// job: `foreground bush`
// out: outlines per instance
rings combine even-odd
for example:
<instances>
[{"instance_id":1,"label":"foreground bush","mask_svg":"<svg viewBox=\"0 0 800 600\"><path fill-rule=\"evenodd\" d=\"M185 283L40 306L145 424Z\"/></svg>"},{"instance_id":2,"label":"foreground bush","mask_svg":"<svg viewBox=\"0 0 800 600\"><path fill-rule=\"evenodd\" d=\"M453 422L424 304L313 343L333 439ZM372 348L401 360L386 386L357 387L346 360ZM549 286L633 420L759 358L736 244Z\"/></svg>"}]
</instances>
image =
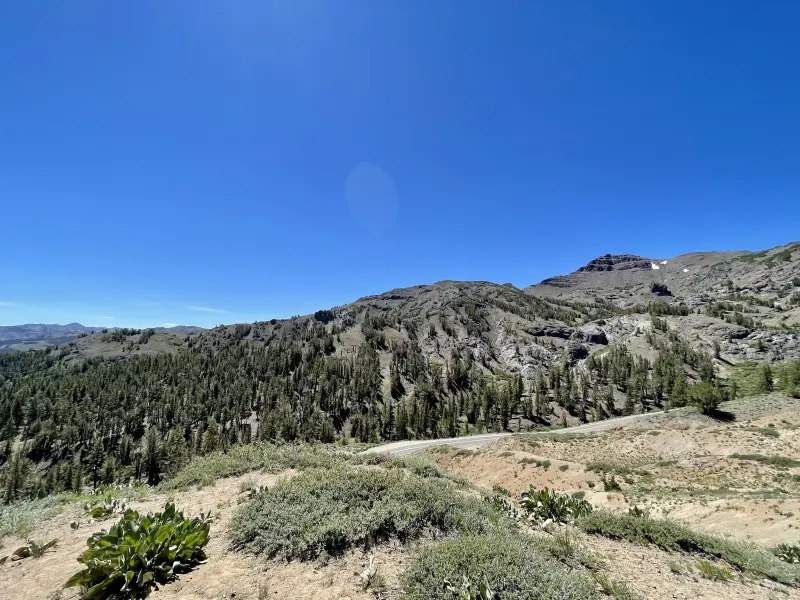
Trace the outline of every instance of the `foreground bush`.
<instances>
[{"instance_id":1,"label":"foreground bush","mask_svg":"<svg viewBox=\"0 0 800 600\"><path fill-rule=\"evenodd\" d=\"M66 587L79 586L85 588L84 599L127 598L145 597L157 583L166 583L179 573L187 570L206 559L203 548L209 542L210 519L204 517L188 519L169 502L162 513L142 515L132 510L126 511L121 520L109 529L92 535L87 541L88 549L77 560L87 567L73 576L67 583Z\"/></svg>"},{"instance_id":2,"label":"foreground bush","mask_svg":"<svg viewBox=\"0 0 800 600\"><path fill-rule=\"evenodd\" d=\"M765 549L757 546L709 534L695 531L680 523L664 519L656 519L628 514L619 514L602 511L596 511L577 520L577 525L585 532L628 541L655 545L667 551L678 551L703 554L722 559L745 572L766 577L785 584L794 585L800 583L800 567L787 564Z\"/></svg>"},{"instance_id":3,"label":"foreground bush","mask_svg":"<svg viewBox=\"0 0 800 600\"><path fill-rule=\"evenodd\" d=\"M499 531L481 535L463 535L423 549L409 566L403 577L405 600L451 600L455 597L472 598L482 597L482 589L489 590L501 600L525 600L533 598L540 600L578 600L599 598L594 582L551 558L539 546L539 542L534 537Z\"/></svg>"},{"instance_id":4,"label":"foreground bush","mask_svg":"<svg viewBox=\"0 0 800 600\"><path fill-rule=\"evenodd\" d=\"M233 517L231 528L234 548L269 557L311 559L323 554L336 555L353 546L367 546L393 537L405 541L419 536L426 531L441 534L458 531L479 532L491 528L497 514L487 504L460 491L457 485L447 480L422 476L399 469L359 469L351 467L337 467L331 470L311 470L282 481L251 502L239 508Z\"/></svg>"}]
</instances>

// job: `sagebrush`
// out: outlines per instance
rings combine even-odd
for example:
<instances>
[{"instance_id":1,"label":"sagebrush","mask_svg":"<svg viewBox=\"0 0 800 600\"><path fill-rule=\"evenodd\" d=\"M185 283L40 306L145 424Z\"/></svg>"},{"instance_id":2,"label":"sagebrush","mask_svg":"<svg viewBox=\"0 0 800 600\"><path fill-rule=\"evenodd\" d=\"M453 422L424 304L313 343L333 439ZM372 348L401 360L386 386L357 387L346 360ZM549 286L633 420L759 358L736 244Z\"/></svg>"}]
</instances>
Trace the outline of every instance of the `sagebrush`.
<instances>
[{"instance_id":1,"label":"sagebrush","mask_svg":"<svg viewBox=\"0 0 800 600\"><path fill-rule=\"evenodd\" d=\"M482 535L466 534L426 547L420 551L409 566L402 579L406 600L453 600L457 598L482 598L484 590L503 600L585 600L599 598L594 582L584 575L569 568L549 556L547 550L540 547L540 542L532 536L500 530L496 530Z\"/></svg>"},{"instance_id":2,"label":"sagebrush","mask_svg":"<svg viewBox=\"0 0 800 600\"><path fill-rule=\"evenodd\" d=\"M404 541L420 536L426 531L444 533L463 531L479 532L491 527L498 517L493 509L478 498L461 493L459 486L451 481L435 477L425 477L400 469L362 469L340 466L329 470L310 470L280 482L252 501L240 507L233 516L231 528L234 548L268 557L311 559L323 554L336 555L353 546L366 547L390 538L396 538Z\"/></svg>"}]
</instances>

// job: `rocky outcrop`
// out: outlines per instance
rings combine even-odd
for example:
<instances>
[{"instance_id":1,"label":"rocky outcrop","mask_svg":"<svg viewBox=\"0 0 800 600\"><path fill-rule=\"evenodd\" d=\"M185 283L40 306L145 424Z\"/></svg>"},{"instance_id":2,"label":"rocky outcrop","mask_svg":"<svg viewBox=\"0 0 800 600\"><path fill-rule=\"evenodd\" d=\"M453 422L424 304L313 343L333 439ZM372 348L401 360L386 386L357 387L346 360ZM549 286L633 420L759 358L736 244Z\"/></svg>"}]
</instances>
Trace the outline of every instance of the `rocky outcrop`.
<instances>
[{"instance_id":1,"label":"rocky outcrop","mask_svg":"<svg viewBox=\"0 0 800 600\"><path fill-rule=\"evenodd\" d=\"M589 351L587 347L583 344L577 341L573 340L567 344L567 351L569 358L573 361L581 360L585 358L589 355Z\"/></svg>"},{"instance_id":2,"label":"rocky outcrop","mask_svg":"<svg viewBox=\"0 0 800 600\"><path fill-rule=\"evenodd\" d=\"M638 269L647 270L652 270L651 261L642 257L634 255L615 255L607 254L591 261L586 265L577 270L580 272L589 272Z\"/></svg>"},{"instance_id":3,"label":"rocky outcrop","mask_svg":"<svg viewBox=\"0 0 800 600\"><path fill-rule=\"evenodd\" d=\"M571 339L597 345L608 345L608 339L606 334L598 325L590 324L579 330L577 330L572 334Z\"/></svg>"},{"instance_id":4,"label":"rocky outcrop","mask_svg":"<svg viewBox=\"0 0 800 600\"><path fill-rule=\"evenodd\" d=\"M534 328L528 329L528 333L536 337L551 337L565 339L565 340L570 339L574 332L571 328L565 327L543 327L539 328Z\"/></svg>"}]
</instances>

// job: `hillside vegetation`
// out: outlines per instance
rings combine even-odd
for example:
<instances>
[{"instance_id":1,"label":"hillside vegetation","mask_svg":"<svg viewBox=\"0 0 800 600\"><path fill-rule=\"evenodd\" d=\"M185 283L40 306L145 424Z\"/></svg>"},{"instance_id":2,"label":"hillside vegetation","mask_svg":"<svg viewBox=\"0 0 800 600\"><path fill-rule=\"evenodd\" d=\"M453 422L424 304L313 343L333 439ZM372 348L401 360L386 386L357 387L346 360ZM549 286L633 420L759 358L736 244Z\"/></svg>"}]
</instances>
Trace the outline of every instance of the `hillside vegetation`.
<instances>
[{"instance_id":1,"label":"hillside vegetation","mask_svg":"<svg viewBox=\"0 0 800 600\"><path fill-rule=\"evenodd\" d=\"M794 462L798 417L787 397L774 395L722 405L732 419L721 422L688 410L660 413L600 434L522 434L466 453L441 446L430 449L430 457L392 457L315 444L251 444L196 457L170 481L155 487L113 488L27 501L0 508L0 547L44 549L0 564L0 588L10 598L77 600L83 597L149 597L153 600L285 599L358 600L522 600L530 598L553 600L748 598L755 600L800 597L800 571L793 513L798 498ZM780 465L741 457L759 447L770 456L786 453ZM723 497L705 484L719 481L723 468L730 478ZM776 488L749 495L747 486L763 485L768 478ZM115 578L111 584L101 575L107 571ZM455 475L430 461L445 463ZM775 428L777 435L760 433Z\"/></svg>"},{"instance_id":2,"label":"hillside vegetation","mask_svg":"<svg viewBox=\"0 0 800 600\"><path fill-rule=\"evenodd\" d=\"M616 415L692 404L709 413L741 388L730 376L740 362L777 363L800 357L800 338L794 322L800 290L798 244L762 253L706 253L657 262L637 257L601 257L572 275L551 279L525 290L484 282L446 282L392 291L301 318L225 326L191 335L155 330L123 330L92 334L55 348L0 355L0 456L3 496L6 501L115 482L142 481L152 484L173 476L192 458L258 440L378 442L382 440L447 437L486 431L528 431L540 426L574 424Z\"/></svg>"}]
</instances>

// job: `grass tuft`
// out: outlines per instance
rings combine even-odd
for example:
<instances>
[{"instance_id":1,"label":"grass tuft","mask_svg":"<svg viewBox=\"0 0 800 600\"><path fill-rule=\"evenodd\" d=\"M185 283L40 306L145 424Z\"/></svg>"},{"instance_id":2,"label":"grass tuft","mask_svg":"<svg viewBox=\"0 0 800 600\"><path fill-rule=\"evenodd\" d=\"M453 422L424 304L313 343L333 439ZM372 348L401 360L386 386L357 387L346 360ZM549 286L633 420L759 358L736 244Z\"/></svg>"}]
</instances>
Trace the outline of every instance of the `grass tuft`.
<instances>
[{"instance_id":1,"label":"grass tuft","mask_svg":"<svg viewBox=\"0 0 800 600\"><path fill-rule=\"evenodd\" d=\"M0 506L0 538L12 535L25 539L39 524L58 514L62 509L63 500L55 495L40 499L27 501L9 505Z\"/></svg>"},{"instance_id":2,"label":"grass tuft","mask_svg":"<svg viewBox=\"0 0 800 600\"><path fill-rule=\"evenodd\" d=\"M703 559L697 559L697 568L699 573L706 578L715 581L722 581L722 582L731 580L734 576L730 569Z\"/></svg>"},{"instance_id":3,"label":"grass tuft","mask_svg":"<svg viewBox=\"0 0 800 600\"><path fill-rule=\"evenodd\" d=\"M634 593L625 583L612 580L604 573L593 573L592 576L595 581L599 584L604 593L608 596L622 600L638 600L639 596Z\"/></svg>"},{"instance_id":4,"label":"grass tuft","mask_svg":"<svg viewBox=\"0 0 800 600\"><path fill-rule=\"evenodd\" d=\"M533 464L537 467L543 468L544 470L548 470L551 465L552 464L550 460L544 459L543 460L529 457L525 457L520 459L519 463L523 465Z\"/></svg>"}]
</instances>

